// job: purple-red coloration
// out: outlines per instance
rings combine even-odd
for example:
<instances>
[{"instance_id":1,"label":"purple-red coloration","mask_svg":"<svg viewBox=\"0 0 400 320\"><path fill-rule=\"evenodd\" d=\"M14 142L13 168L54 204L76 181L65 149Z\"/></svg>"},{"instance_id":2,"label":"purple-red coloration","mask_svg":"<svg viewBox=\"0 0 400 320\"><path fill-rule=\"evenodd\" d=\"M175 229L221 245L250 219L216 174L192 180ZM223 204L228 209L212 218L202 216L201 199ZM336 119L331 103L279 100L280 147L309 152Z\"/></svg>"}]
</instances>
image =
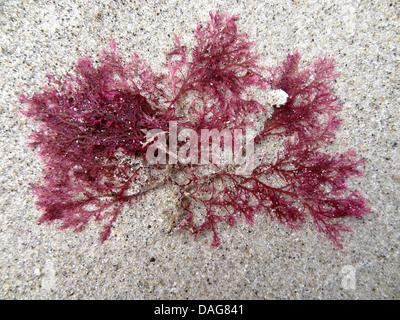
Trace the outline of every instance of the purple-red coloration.
<instances>
[{"instance_id":1,"label":"purple-red coloration","mask_svg":"<svg viewBox=\"0 0 400 320\"><path fill-rule=\"evenodd\" d=\"M165 94L157 87L162 78L156 75L136 57L131 64L124 64L116 52L114 43L112 41L112 52L104 52L100 55L101 63L96 69L88 58L80 59L75 68L75 75L70 75L62 81L49 76L52 86L44 88L42 92L30 98L20 95L21 102L29 104L29 108L23 114L41 122L40 130L33 134L31 146L40 146L39 154L45 162L44 183L33 185L34 191L38 198L37 204L45 211L39 222L63 221L61 228L73 227L78 231L82 230L92 217L96 220L108 219L101 237L103 242L110 234L110 228L123 204L130 201L134 196L127 196L126 192L137 178L140 170L120 160L121 156L141 156L145 151L145 134L141 129L166 128L170 120L174 119L172 111L158 109L156 101ZM135 82L143 83L140 87Z\"/></svg>"},{"instance_id":2,"label":"purple-red coloration","mask_svg":"<svg viewBox=\"0 0 400 320\"><path fill-rule=\"evenodd\" d=\"M211 21L205 27L199 23L194 32L197 44L192 51L189 59L187 59L187 48L180 44L179 38L175 38L175 49L168 54L169 86L173 93L172 103L180 112L181 107L179 102L186 94L191 93L191 102L182 108L191 116L189 120L192 125L186 125L196 130L204 128L214 128L221 129L226 127L228 121L234 122L231 126L244 126L247 115L265 109L257 100L243 98L251 86L257 86L264 89L267 83L260 73L263 69L257 64L259 56L251 52L254 43L248 41L246 34L237 32L236 20L238 16L221 15L217 12L211 15Z\"/></svg>"},{"instance_id":3,"label":"purple-red coloration","mask_svg":"<svg viewBox=\"0 0 400 320\"><path fill-rule=\"evenodd\" d=\"M325 233L335 245L341 247L342 237L340 233L351 229L332 219L348 216L361 216L369 211L361 194L347 191L346 178L363 174L357 168L364 160L357 160L355 150L333 155L322 151L323 146L333 141L340 122L335 113L341 107L330 89L330 82L337 76L332 59L320 58L311 66L299 71L300 53L289 54L287 60L275 69L265 69L258 65L259 56L252 53L253 44L244 33L238 33L235 22L239 16L222 15L217 11L206 25L199 24L194 32L197 46L190 52L176 37L174 49L167 56L168 75L157 75L135 55L129 63L123 63L117 53L115 43L111 41L111 51L102 52L99 66L95 67L88 58L80 59L75 68L75 73L62 80L49 76L51 86L29 98L21 94L20 100L29 105L23 114L40 122L41 126L32 136L32 147L37 147L45 165L43 182L33 185L39 207L44 211L39 222L62 221L61 228L73 227L77 231L82 230L91 219L106 221L101 236L102 242L110 236L112 226L123 205L139 199L141 195L166 183L173 184L178 190L177 211L171 214L171 229L186 229L196 236L207 230L213 231L213 246L221 245L216 226L222 221L231 226L242 217L251 224L255 214L263 213L293 228L298 228L310 216L318 230ZM256 146L272 136L281 137L284 149L272 164L262 159L249 176L238 175L233 168L211 164L213 170L204 172L204 165L173 164L152 166L142 165L148 145L145 138L145 130L155 129L168 130L169 121L178 121L179 130L187 128L199 133L203 129L227 129L242 128L251 123L248 116L265 111L265 106L250 95L251 87L268 88L284 90L289 95L285 105L275 107L271 116L255 138ZM261 74L265 71L271 74L267 79Z\"/></svg>"}]
</instances>

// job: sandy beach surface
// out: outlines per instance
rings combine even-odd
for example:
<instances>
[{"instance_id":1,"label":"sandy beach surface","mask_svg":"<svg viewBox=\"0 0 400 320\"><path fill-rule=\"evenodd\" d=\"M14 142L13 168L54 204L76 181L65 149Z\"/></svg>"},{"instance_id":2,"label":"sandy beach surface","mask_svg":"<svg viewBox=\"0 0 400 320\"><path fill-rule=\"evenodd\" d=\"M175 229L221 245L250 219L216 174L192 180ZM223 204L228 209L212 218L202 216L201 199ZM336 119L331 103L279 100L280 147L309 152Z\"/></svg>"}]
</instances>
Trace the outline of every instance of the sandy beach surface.
<instances>
[{"instance_id":1,"label":"sandy beach surface","mask_svg":"<svg viewBox=\"0 0 400 320\"><path fill-rule=\"evenodd\" d=\"M399 107L400 103L399 67L400 63L400 4L396 1L314 1L310 0L284 1L167 1L50 1L0 1L0 299L400 299L399 245L400 163ZM343 121L332 149L339 150L353 148L366 160L364 177L350 180L349 186L358 189L367 199L371 212L361 219L346 219L346 224L353 228L355 232L344 234L343 249L335 248L332 243L308 224L298 231L291 230L259 214L252 227L241 221L234 227L221 226L219 233L223 242L219 249L210 249L211 233L196 240L187 232L168 233L168 221L161 211L171 200L171 191L166 187L146 194L140 202L124 209L117 220L110 239L101 245L99 239L100 226L93 222L81 233L36 224L40 214L28 183L41 179L42 163L27 146L29 135L36 127L20 114L23 107L16 97L21 91L29 95L40 90L46 83L46 74L62 75L70 72L78 58L86 55L95 60L98 53L109 46L109 39L114 38L123 58L128 60L134 51L157 72L165 72L165 54L172 48L174 35L179 35L183 44L193 45L193 31L198 21L208 22L210 10L241 15L238 24L241 31L247 32L261 55L261 65L273 67L283 61L289 52L300 51L306 64L321 56L333 57L341 74L333 86L344 108L338 114Z\"/></svg>"}]
</instances>

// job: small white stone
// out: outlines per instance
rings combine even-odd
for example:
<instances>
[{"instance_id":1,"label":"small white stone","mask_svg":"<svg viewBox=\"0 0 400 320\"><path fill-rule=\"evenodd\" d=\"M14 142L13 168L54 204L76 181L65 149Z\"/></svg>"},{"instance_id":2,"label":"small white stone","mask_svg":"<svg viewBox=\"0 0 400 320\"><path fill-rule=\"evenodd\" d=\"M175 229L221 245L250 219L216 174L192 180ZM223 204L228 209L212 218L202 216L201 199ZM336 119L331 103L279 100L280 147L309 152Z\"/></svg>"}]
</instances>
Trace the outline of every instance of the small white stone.
<instances>
[{"instance_id":1,"label":"small white stone","mask_svg":"<svg viewBox=\"0 0 400 320\"><path fill-rule=\"evenodd\" d=\"M278 107L285 104L287 102L288 94L284 91L280 89L276 90L274 90L270 92L267 98L270 105L273 105Z\"/></svg>"}]
</instances>

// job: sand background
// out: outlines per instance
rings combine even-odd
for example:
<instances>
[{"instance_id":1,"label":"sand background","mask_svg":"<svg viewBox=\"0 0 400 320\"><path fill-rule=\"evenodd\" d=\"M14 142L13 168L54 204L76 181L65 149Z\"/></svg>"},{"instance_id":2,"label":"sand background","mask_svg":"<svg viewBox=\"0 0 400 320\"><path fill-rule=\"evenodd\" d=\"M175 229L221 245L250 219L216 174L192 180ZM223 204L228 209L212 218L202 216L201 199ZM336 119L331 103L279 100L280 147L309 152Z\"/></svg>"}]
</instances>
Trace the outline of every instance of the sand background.
<instances>
[{"instance_id":1,"label":"sand background","mask_svg":"<svg viewBox=\"0 0 400 320\"><path fill-rule=\"evenodd\" d=\"M23 1L7 0L0 3L0 299L400 299L399 248L400 147L399 122L400 4L396 1L167 1ZM70 71L79 56L87 55L95 60L99 51L107 47L110 38L114 38L124 59L136 52L158 72L164 72L165 53L172 47L174 34L180 34L183 43L191 44L196 23L208 21L208 12L216 10L240 14L239 28L249 34L262 56L261 65L274 66L296 49L302 53L305 63L310 63L320 55L334 57L341 75L333 86L343 105L339 115L343 121L334 146L338 150L354 147L366 161L364 178L349 180L349 185L359 189L366 197L373 210L362 219L348 219L346 223L354 228L354 233L344 235L344 249L339 250L309 225L298 231L292 231L260 215L252 228L242 222L232 228L220 227L222 246L216 250L210 248L211 235L195 240L186 232L166 233L166 218L160 213L171 198L171 191L166 188L147 194L139 204L125 209L118 218L110 240L103 245L99 243L99 225L93 223L81 233L36 225L40 213L34 204L28 183L40 180L42 164L27 147L28 136L34 128L19 112L22 107L15 96L22 91L29 95L43 87L46 73L60 75ZM353 272L356 287L346 287L347 269Z\"/></svg>"}]
</instances>

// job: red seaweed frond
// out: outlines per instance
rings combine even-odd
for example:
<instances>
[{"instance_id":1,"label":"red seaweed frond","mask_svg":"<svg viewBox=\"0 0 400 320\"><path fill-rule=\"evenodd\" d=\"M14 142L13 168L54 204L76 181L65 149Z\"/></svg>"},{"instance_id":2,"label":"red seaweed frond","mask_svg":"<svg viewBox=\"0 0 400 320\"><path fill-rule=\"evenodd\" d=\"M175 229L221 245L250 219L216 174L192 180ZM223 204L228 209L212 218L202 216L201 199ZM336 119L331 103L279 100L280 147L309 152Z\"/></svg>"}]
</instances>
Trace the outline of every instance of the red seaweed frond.
<instances>
[{"instance_id":1,"label":"red seaweed frond","mask_svg":"<svg viewBox=\"0 0 400 320\"><path fill-rule=\"evenodd\" d=\"M190 51L176 36L174 48L167 55L168 74L157 75L135 54L127 64L123 62L112 40L111 50L102 52L97 67L88 57L78 60L73 73L61 79L49 75L49 86L29 98L22 94L19 99L28 106L23 114L41 123L38 131L32 134L30 147L38 147L38 153L44 161L44 180L33 185L38 205L44 212L39 221L43 223L60 222L59 228L71 227L80 232L91 220L105 221L101 237L102 242L110 237L111 228L123 206L137 200L146 192L168 183L178 190L176 212L171 212L170 229L186 229L196 237L209 230L213 236L212 246L219 247L218 225L222 223L232 226L241 218L252 225L255 215L262 213L296 230L309 218L336 246L342 247L342 232L351 230L336 219L348 216L361 216L368 212L365 199L356 191L349 191L346 185L347 178L363 175L358 168L364 161L357 158L355 150L332 154L324 152L324 146L332 142L340 123L336 113L341 107L331 89L331 81L338 76L333 59L319 58L312 65L300 68L300 53L290 54L282 64L274 69L259 67L259 55L253 52L254 45L245 33L238 32L236 21L239 16L210 12L210 21L204 25L199 23L194 31L196 45ZM197 153L189 162L181 161L188 151L197 150L198 145L210 147L209 139L203 141L200 136L206 128L219 133L223 130L245 129L252 125L257 134L246 143L254 142L256 150L264 150L270 139L280 138L282 147L273 160L267 160L266 154L259 159L253 154L254 166L243 175L243 163L221 163L212 158L206 163L200 161ZM253 88L280 90L287 94L287 101L281 105L274 105L271 116L263 121L259 129L255 129L254 119L262 119L267 106L251 93ZM164 154L169 163L147 163L149 151L156 157ZM172 139L171 123L175 124L178 138ZM243 149L234 149L235 156L242 155ZM267 79L261 74L265 71L270 71ZM172 153L179 148L181 152L177 156ZM157 134L146 134L157 128ZM219 147L223 144L221 139L214 147ZM226 136L223 143L232 139Z\"/></svg>"}]
</instances>

